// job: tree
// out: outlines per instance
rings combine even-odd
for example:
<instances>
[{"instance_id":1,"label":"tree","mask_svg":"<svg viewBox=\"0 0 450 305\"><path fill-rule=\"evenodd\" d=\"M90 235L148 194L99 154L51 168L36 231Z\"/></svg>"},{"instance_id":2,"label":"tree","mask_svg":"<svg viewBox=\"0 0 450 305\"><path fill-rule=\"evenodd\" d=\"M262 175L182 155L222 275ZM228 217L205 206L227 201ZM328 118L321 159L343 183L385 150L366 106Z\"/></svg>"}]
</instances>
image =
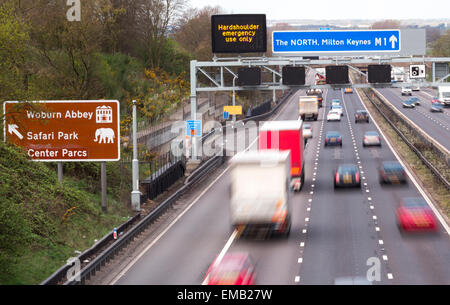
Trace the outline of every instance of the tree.
<instances>
[{"instance_id":1,"label":"tree","mask_svg":"<svg viewBox=\"0 0 450 305\"><path fill-rule=\"evenodd\" d=\"M14 1L5 1L0 6L0 100L16 99L25 99L29 96L28 91L28 82L25 70L27 54L27 46L30 40L27 30L29 25L15 12Z\"/></svg>"},{"instance_id":2,"label":"tree","mask_svg":"<svg viewBox=\"0 0 450 305\"><path fill-rule=\"evenodd\" d=\"M137 36L140 46L139 53L144 62L147 67L160 67L161 57L163 56L163 52L165 41L169 32L169 27L173 25L173 23L184 6L186 0L141 0L141 3L138 7L136 28Z\"/></svg>"},{"instance_id":3,"label":"tree","mask_svg":"<svg viewBox=\"0 0 450 305\"><path fill-rule=\"evenodd\" d=\"M433 56L440 57L450 57L450 30L447 30L440 38L435 41L432 52Z\"/></svg>"},{"instance_id":4,"label":"tree","mask_svg":"<svg viewBox=\"0 0 450 305\"><path fill-rule=\"evenodd\" d=\"M294 28L290 25L287 23L277 23L272 27L268 29L267 34L267 45L270 46L272 45L272 35L273 31L282 31L293 30ZM271 47L268 47L266 53L268 57L269 57L273 56Z\"/></svg>"},{"instance_id":5,"label":"tree","mask_svg":"<svg viewBox=\"0 0 450 305\"><path fill-rule=\"evenodd\" d=\"M20 9L23 15L30 23L30 35L33 39L31 45L34 57L33 65L31 69L35 79L35 85L40 88L42 93L37 97L47 99L82 99L99 98L102 94L102 88L95 74L98 61L97 57L103 46L111 42L108 37L109 16L105 13L108 13L112 3L108 0L86 0L82 2L82 22L69 22L66 17L67 8L65 1L37 0L39 1L20 1Z\"/></svg>"},{"instance_id":6,"label":"tree","mask_svg":"<svg viewBox=\"0 0 450 305\"><path fill-rule=\"evenodd\" d=\"M439 28L433 27L427 27L426 30L426 37L427 45L434 43L441 35L441 31Z\"/></svg>"},{"instance_id":7,"label":"tree","mask_svg":"<svg viewBox=\"0 0 450 305\"><path fill-rule=\"evenodd\" d=\"M196 60L211 60L212 56L211 35L211 16L221 12L221 8L217 6L213 7L208 6L200 10L194 9L187 10L179 20L176 26L174 38L184 49L193 55Z\"/></svg>"},{"instance_id":8,"label":"tree","mask_svg":"<svg viewBox=\"0 0 450 305\"><path fill-rule=\"evenodd\" d=\"M401 22L402 21L389 19L389 20L378 21L372 24L371 29L399 29L401 26Z\"/></svg>"}]
</instances>

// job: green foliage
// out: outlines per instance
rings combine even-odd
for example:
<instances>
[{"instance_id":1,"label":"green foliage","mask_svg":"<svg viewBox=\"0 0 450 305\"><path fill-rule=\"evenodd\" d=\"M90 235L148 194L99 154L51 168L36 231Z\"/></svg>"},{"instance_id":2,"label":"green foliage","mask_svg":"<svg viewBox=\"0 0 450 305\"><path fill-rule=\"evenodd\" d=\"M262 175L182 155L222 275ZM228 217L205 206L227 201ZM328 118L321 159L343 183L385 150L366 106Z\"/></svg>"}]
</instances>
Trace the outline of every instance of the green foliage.
<instances>
[{"instance_id":1,"label":"green foliage","mask_svg":"<svg viewBox=\"0 0 450 305\"><path fill-rule=\"evenodd\" d=\"M165 56L161 59L160 66L161 69L169 73L177 75L184 73L190 69L190 60L194 59L193 55L184 50L172 39L165 39L163 46L163 53Z\"/></svg>"},{"instance_id":2,"label":"green foliage","mask_svg":"<svg viewBox=\"0 0 450 305\"><path fill-rule=\"evenodd\" d=\"M0 100L6 100L16 98L26 98L27 94L25 61L27 45L29 41L28 26L15 12L12 3L8 1L0 5Z\"/></svg>"},{"instance_id":3,"label":"green foliage","mask_svg":"<svg viewBox=\"0 0 450 305\"><path fill-rule=\"evenodd\" d=\"M450 30L446 30L448 31L440 37L440 38L435 41L433 49L432 54L437 57L450 57Z\"/></svg>"},{"instance_id":4,"label":"green foliage","mask_svg":"<svg viewBox=\"0 0 450 305\"><path fill-rule=\"evenodd\" d=\"M0 142L0 199L0 257L0 284L37 284L65 263L66 259L74 255L74 249L83 250L93 245L93 239L98 239L115 226L123 222L122 216L129 214L127 210L110 196L107 203L114 212L104 216L101 210L98 194L88 192L78 184L76 179L66 176L64 185L57 183L56 171L45 164L30 161L20 148ZM107 167L110 173L109 180L111 190L121 182L113 177L118 176L117 165L112 165ZM72 174L87 174L93 176L96 169L91 163L85 163L78 171L71 170Z\"/></svg>"}]
</instances>

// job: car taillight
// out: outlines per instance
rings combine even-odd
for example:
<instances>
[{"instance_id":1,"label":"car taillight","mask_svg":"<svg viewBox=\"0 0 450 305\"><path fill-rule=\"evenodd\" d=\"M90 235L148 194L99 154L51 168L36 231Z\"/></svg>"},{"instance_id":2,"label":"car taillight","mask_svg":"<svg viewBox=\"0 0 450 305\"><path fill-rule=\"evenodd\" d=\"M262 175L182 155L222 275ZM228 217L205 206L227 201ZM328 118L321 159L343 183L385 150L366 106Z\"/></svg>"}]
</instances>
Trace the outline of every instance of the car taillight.
<instances>
[{"instance_id":1,"label":"car taillight","mask_svg":"<svg viewBox=\"0 0 450 305\"><path fill-rule=\"evenodd\" d=\"M367 137L365 135L364 140L365 141L367 141Z\"/></svg>"},{"instance_id":2,"label":"car taillight","mask_svg":"<svg viewBox=\"0 0 450 305\"><path fill-rule=\"evenodd\" d=\"M339 137L338 140L339 144L340 143L342 139Z\"/></svg>"},{"instance_id":3,"label":"car taillight","mask_svg":"<svg viewBox=\"0 0 450 305\"><path fill-rule=\"evenodd\" d=\"M380 137L377 137L377 139L380 143Z\"/></svg>"},{"instance_id":4,"label":"car taillight","mask_svg":"<svg viewBox=\"0 0 450 305\"><path fill-rule=\"evenodd\" d=\"M326 137L325 142L328 143L328 138L327 139Z\"/></svg>"},{"instance_id":5,"label":"car taillight","mask_svg":"<svg viewBox=\"0 0 450 305\"><path fill-rule=\"evenodd\" d=\"M335 176L335 182L338 183L339 183L339 173L336 173Z\"/></svg>"},{"instance_id":6,"label":"car taillight","mask_svg":"<svg viewBox=\"0 0 450 305\"><path fill-rule=\"evenodd\" d=\"M359 183L360 181L359 173L357 172L356 171L355 176L356 182Z\"/></svg>"}]
</instances>

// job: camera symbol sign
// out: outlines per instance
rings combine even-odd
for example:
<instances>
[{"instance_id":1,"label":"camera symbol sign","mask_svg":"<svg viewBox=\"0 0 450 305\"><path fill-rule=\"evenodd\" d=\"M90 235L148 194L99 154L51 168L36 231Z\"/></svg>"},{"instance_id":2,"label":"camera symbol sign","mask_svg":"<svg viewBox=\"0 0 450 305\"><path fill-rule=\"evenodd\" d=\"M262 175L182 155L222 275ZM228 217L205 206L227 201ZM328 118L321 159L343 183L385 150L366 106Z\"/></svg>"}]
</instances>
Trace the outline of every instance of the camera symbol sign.
<instances>
[{"instance_id":1,"label":"camera symbol sign","mask_svg":"<svg viewBox=\"0 0 450 305\"><path fill-rule=\"evenodd\" d=\"M425 74L426 68L425 70L425 65L410 65L410 78L412 79L425 78Z\"/></svg>"}]
</instances>

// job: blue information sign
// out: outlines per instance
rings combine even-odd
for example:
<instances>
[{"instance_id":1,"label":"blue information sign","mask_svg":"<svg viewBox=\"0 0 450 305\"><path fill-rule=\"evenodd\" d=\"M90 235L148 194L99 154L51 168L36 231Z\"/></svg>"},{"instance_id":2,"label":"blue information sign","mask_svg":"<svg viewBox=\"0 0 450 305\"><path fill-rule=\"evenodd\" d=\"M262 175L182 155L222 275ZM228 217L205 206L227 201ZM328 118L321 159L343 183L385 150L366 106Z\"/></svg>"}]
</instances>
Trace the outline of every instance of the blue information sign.
<instances>
[{"instance_id":1,"label":"blue information sign","mask_svg":"<svg viewBox=\"0 0 450 305\"><path fill-rule=\"evenodd\" d=\"M186 135L189 136L202 136L201 120L187 120L186 123Z\"/></svg>"},{"instance_id":2,"label":"blue information sign","mask_svg":"<svg viewBox=\"0 0 450 305\"><path fill-rule=\"evenodd\" d=\"M223 118L226 120L229 119L229 112L224 112L223 114Z\"/></svg>"},{"instance_id":3,"label":"blue information sign","mask_svg":"<svg viewBox=\"0 0 450 305\"><path fill-rule=\"evenodd\" d=\"M400 39L400 30L367 30L337 31L274 31L272 38L272 49L273 53L316 53L357 52L398 52L401 50Z\"/></svg>"}]
</instances>

